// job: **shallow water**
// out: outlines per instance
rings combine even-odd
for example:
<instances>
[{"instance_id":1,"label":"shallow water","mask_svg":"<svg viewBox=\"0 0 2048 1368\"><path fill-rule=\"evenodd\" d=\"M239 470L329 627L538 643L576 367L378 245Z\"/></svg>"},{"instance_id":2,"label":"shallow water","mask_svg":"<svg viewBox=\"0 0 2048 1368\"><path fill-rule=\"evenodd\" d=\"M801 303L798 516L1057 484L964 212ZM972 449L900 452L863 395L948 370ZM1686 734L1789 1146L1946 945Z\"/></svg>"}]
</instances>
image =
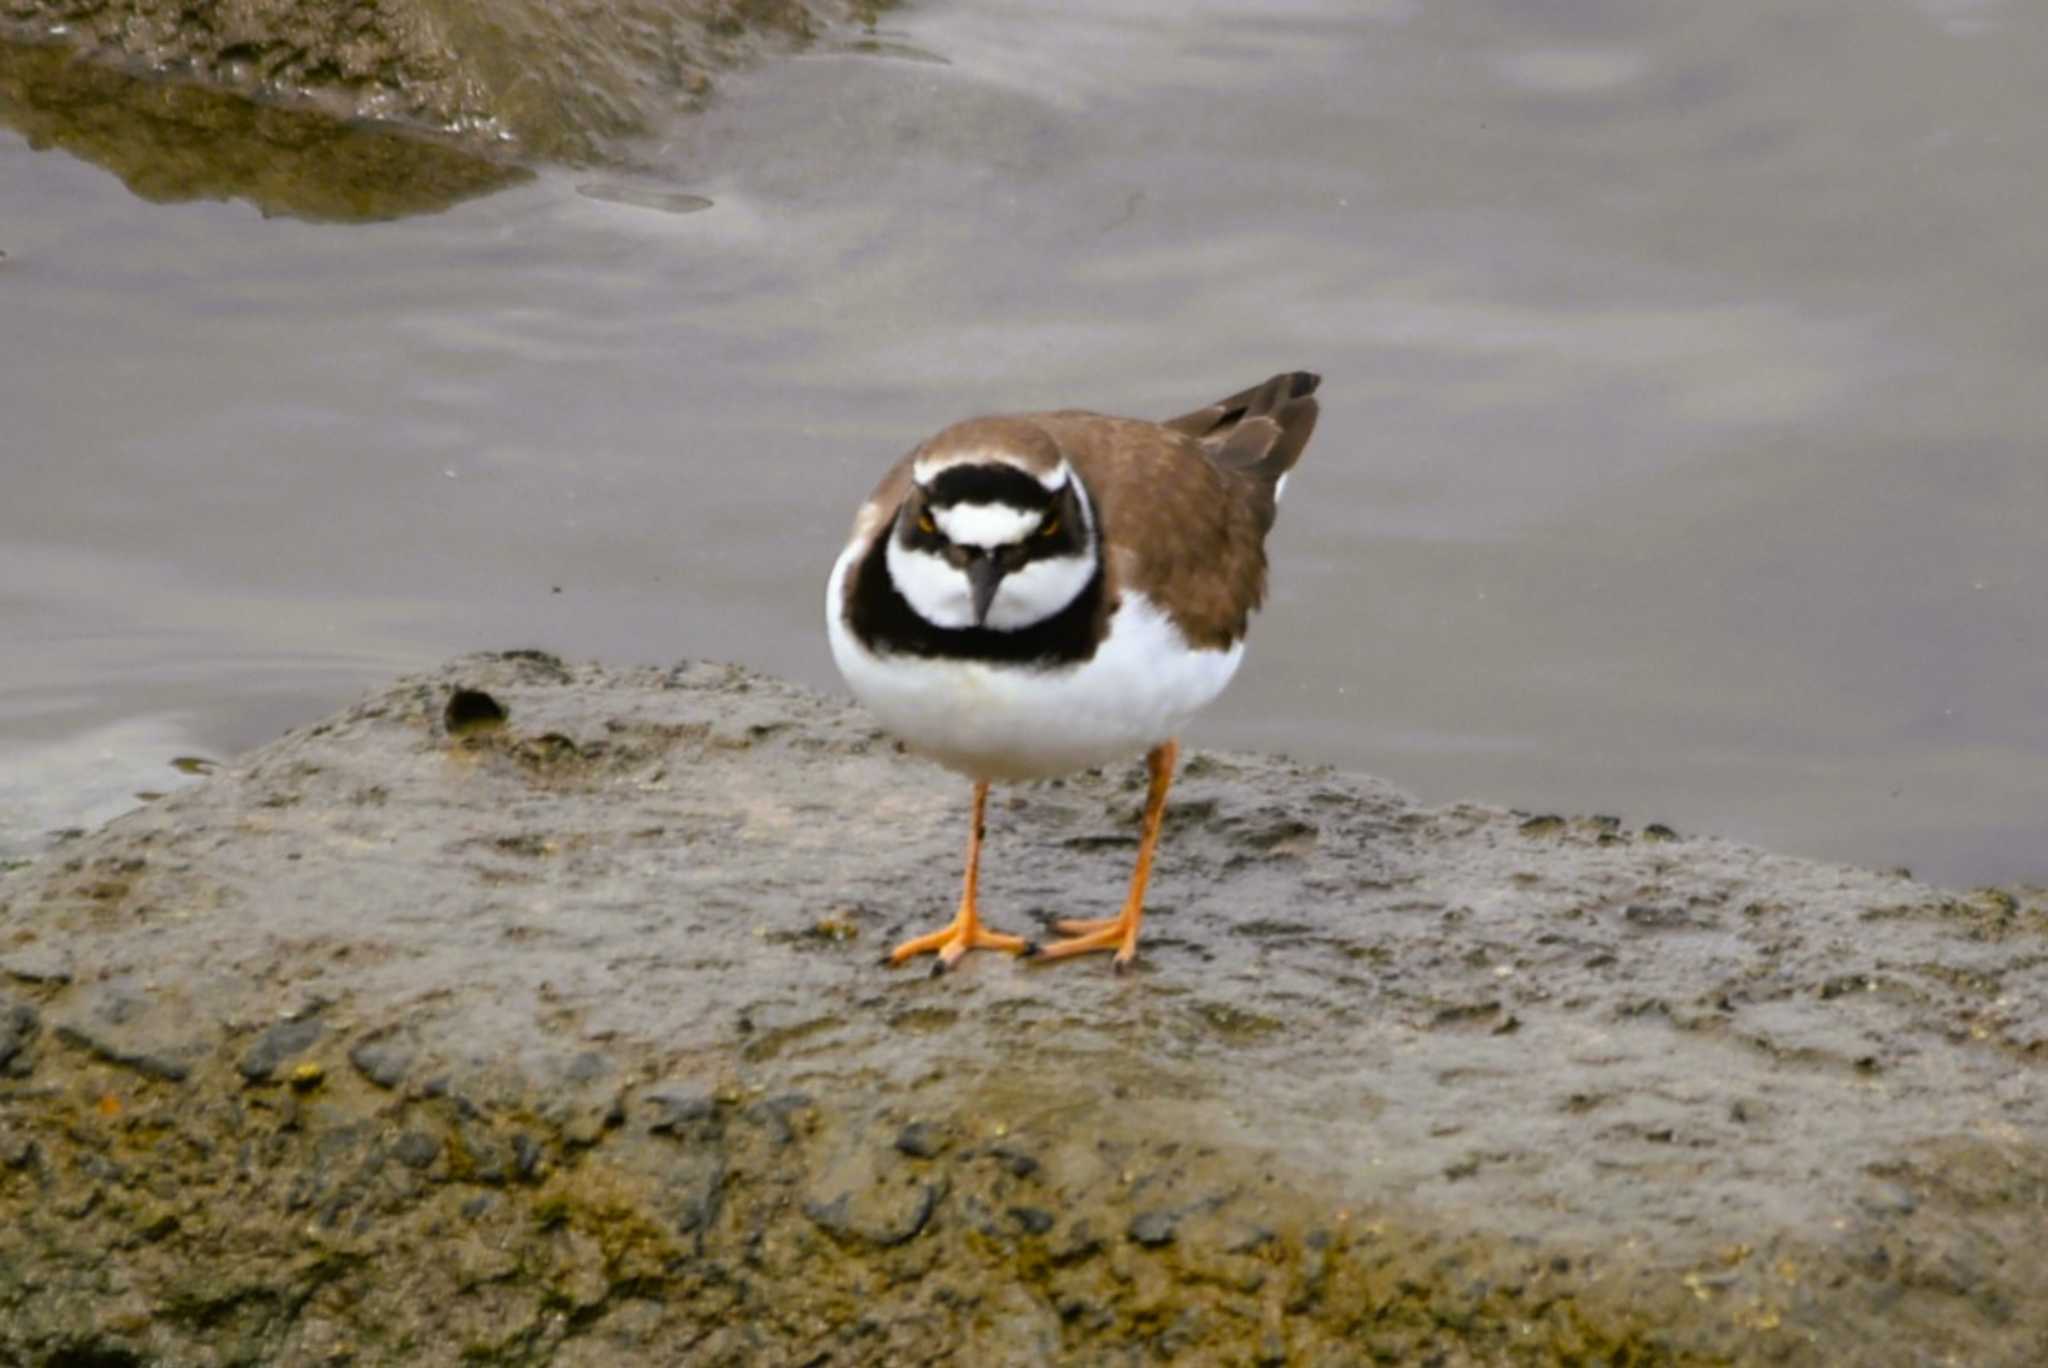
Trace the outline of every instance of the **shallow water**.
<instances>
[{"instance_id":1,"label":"shallow water","mask_svg":"<svg viewBox=\"0 0 2048 1368\"><path fill-rule=\"evenodd\" d=\"M1190 738L1367 768L1432 798L1475 797L1544 810L1611 811L1964 883L2048 878L2048 397L2048 245L2048 10L1987 2L1668 5L1206 4L1169 23L1138 3L957 3L893 13L880 36L729 79L709 113L665 129L634 173L563 173L432 216L362 227L266 218L242 203L144 204L103 171L0 132L0 848L106 813L110 794L170 787L174 755L231 753L326 711L371 683L472 647L530 644L622 662L721 656L836 687L820 624L822 585L853 508L892 455L948 419L992 408L1073 404L1163 416L1290 366L1324 373L1325 415L1275 536L1275 592L1239 681Z\"/></svg>"}]
</instances>

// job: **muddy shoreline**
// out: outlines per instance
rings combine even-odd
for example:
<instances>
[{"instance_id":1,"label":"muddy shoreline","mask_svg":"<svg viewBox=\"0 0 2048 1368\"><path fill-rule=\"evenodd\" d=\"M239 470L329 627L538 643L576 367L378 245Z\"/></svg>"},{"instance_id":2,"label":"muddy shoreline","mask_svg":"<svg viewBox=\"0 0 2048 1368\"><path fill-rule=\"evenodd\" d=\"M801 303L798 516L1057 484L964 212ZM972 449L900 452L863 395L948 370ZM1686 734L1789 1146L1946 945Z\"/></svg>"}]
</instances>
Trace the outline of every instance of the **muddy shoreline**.
<instances>
[{"instance_id":1,"label":"muddy shoreline","mask_svg":"<svg viewBox=\"0 0 2048 1368\"><path fill-rule=\"evenodd\" d=\"M1330 1362L2028 1362L2048 1355L2048 1287L2032 1254L2048 1183L2042 1068L2048 1057L2048 909L2027 895L1963 893L1608 819L1420 806L1380 782L1274 759L1195 752L1173 797L1140 971L1117 980L1100 960L1036 967L982 954L945 979L877 967L880 950L950 910L966 805L958 783L898 751L850 706L723 664L618 671L520 653L457 660L250 754L207 779L0 877L0 1359L39 1362ZM991 805L985 911L1004 930L1114 906L1134 847L1139 768L1000 792ZM448 713L458 688L488 693L507 720Z\"/></svg>"}]
</instances>

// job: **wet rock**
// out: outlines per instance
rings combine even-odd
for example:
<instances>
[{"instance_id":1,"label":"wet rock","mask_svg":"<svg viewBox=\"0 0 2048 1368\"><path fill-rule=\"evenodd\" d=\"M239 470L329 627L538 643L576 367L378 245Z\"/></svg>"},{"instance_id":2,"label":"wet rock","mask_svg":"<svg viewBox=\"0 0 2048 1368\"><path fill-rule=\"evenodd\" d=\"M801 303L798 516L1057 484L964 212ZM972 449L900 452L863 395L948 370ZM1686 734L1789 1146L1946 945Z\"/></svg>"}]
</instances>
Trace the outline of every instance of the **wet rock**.
<instances>
[{"instance_id":1,"label":"wet rock","mask_svg":"<svg viewBox=\"0 0 2048 1368\"><path fill-rule=\"evenodd\" d=\"M237 1068L243 1078L253 1084L271 1083L278 1069L287 1061L309 1049L324 1034L324 1027L316 1018L277 1023L264 1031L239 1060Z\"/></svg>"},{"instance_id":2,"label":"wet rock","mask_svg":"<svg viewBox=\"0 0 2048 1368\"><path fill-rule=\"evenodd\" d=\"M0 944L92 970L91 981L8 978L0 1025L34 1074L0 1086L0 1362L41 1363L100 1334L109 1296L148 1329L151 1361L328 1362L406 1342L498 1362L555 1356L576 1341L608 1362L1120 1361L1134 1353L1233 1362L2028 1362L2048 1331L2048 1276L2032 1256L2048 1191L2048 999L2030 967L2048 958L2048 899L2028 891L1953 893L1693 836L1674 844L1580 817L1527 832L1528 818L1473 804L1430 810L1375 782L1253 757L1190 757L1191 796L1161 850L1141 976L1118 980L1100 960L1041 967L975 954L942 980L889 971L808 931L841 910L866 936L943 917L958 876L960 797L841 704L723 665L618 672L525 654L477 658L396 686L88 836L0 882ZM1130 766L1010 793L992 825L982 899L995 927L1110 909L1129 869ZM242 1027L303 1014L316 983L353 1066L303 1094L275 1086L328 1047ZM485 690L509 710L503 729L450 755L442 713L455 686Z\"/></svg>"}]
</instances>

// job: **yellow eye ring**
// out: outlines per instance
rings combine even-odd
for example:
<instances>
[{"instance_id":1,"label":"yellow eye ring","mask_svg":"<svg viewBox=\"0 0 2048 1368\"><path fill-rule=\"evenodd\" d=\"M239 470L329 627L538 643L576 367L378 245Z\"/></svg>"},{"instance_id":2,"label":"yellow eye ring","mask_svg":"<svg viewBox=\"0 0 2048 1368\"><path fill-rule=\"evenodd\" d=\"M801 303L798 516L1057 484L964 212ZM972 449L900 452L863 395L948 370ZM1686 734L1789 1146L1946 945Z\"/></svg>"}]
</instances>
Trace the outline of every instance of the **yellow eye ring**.
<instances>
[{"instance_id":1,"label":"yellow eye ring","mask_svg":"<svg viewBox=\"0 0 2048 1368\"><path fill-rule=\"evenodd\" d=\"M917 520L917 528L919 532L929 535L935 534L937 530L935 523L929 513L920 513Z\"/></svg>"},{"instance_id":2,"label":"yellow eye ring","mask_svg":"<svg viewBox=\"0 0 2048 1368\"><path fill-rule=\"evenodd\" d=\"M1046 518L1037 530L1037 536L1049 538L1057 534L1060 529L1060 519L1054 515Z\"/></svg>"}]
</instances>

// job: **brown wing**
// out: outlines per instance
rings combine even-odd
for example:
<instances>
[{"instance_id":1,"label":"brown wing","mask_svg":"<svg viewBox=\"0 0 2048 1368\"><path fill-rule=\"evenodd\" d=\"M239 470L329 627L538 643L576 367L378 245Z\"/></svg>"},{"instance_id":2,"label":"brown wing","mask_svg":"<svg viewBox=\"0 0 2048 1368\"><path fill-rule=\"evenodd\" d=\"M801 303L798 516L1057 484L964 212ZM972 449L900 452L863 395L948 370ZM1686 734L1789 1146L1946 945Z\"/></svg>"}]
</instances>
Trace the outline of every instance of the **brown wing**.
<instances>
[{"instance_id":1,"label":"brown wing","mask_svg":"<svg viewBox=\"0 0 2048 1368\"><path fill-rule=\"evenodd\" d=\"M1244 635L1249 616L1262 602L1265 576L1264 533L1270 519L1271 491L1255 473L1225 468L1209 457L1199 440L1158 423L1081 413L1035 415L1060 445L1087 485L1108 549L1110 593L1138 590L1173 619L1191 644L1203 649L1224 650Z\"/></svg>"},{"instance_id":2,"label":"brown wing","mask_svg":"<svg viewBox=\"0 0 2048 1368\"><path fill-rule=\"evenodd\" d=\"M1295 466L1313 432L1320 407L1313 396L1320 382L1319 375L1300 371L1276 375L1258 385L1161 425L1194 438L1219 466L1249 473L1269 491ZM1274 513L1270 497L1262 513L1263 525L1269 529Z\"/></svg>"}]
</instances>

